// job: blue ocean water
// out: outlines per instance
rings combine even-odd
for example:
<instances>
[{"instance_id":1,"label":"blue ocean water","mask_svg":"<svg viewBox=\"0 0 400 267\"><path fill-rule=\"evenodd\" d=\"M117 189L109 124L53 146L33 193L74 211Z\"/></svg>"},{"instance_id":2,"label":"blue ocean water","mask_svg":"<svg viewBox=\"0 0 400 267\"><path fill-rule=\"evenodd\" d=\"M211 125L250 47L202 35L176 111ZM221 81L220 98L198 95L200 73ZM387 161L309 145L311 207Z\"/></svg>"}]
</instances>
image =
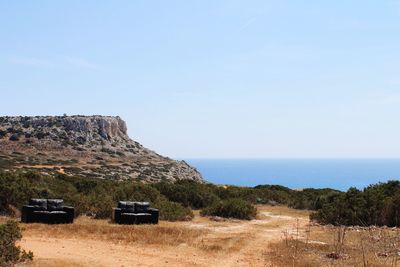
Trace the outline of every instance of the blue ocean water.
<instances>
[{"instance_id":1,"label":"blue ocean water","mask_svg":"<svg viewBox=\"0 0 400 267\"><path fill-rule=\"evenodd\" d=\"M187 162L199 170L207 181L218 184L225 184L247 186L254 186L262 184L276 184L285 186L291 188L332 188L340 190L346 190L350 187L356 187L361 189L369 185L390 180L396 180L400 179L400 159L188 159Z\"/></svg>"}]
</instances>

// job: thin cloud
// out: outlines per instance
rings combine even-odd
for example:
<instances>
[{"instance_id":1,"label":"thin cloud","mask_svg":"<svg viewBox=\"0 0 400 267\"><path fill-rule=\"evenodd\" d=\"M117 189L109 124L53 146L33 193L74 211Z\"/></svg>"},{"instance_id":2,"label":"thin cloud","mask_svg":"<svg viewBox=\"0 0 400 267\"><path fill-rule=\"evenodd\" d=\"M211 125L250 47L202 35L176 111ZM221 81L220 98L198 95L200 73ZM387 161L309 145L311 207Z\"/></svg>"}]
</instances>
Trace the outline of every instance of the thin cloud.
<instances>
[{"instance_id":1,"label":"thin cloud","mask_svg":"<svg viewBox=\"0 0 400 267\"><path fill-rule=\"evenodd\" d=\"M381 103L386 104L400 104L400 94L390 94L392 95L388 95L384 96L380 99Z\"/></svg>"},{"instance_id":2,"label":"thin cloud","mask_svg":"<svg viewBox=\"0 0 400 267\"><path fill-rule=\"evenodd\" d=\"M9 60L12 64L19 65L32 67L43 68L55 67L54 63L46 59L35 58L31 57L13 57Z\"/></svg>"},{"instance_id":3,"label":"thin cloud","mask_svg":"<svg viewBox=\"0 0 400 267\"><path fill-rule=\"evenodd\" d=\"M69 56L62 56L55 59L47 59L31 57L13 57L9 59L10 63L12 64L31 67L36 68L75 68L84 69L97 70L101 69L101 66L81 57Z\"/></svg>"},{"instance_id":4,"label":"thin cloud","mask_svg":"<svg viewBox=\"0 0 400 267\"><path fill-rule=\"evenodd\" d=\"M88 69L97 70L101 68L100 65L94 63L87 60L83 58L77 57L65 56L67 57L63 57L66 63L72 66L80 68Z\"/></svg>"},{"instance_id":5,"label":"thin cloud","mask_svg":"<svg viewBox=\"0 0 400 267\"><path fill-rule=\"evenodd\" d=\"M400 105L400 93L377 93L369 96L370 101L371 101L377 104L387 105L391 105L395 104L396 105Z\"/></svg>"},{"instance_id":6,"label":"thin cloud","mask_svg":"<svg viewBox=\"0 0 400 267\"><path fill-rule=\"evenodd\" d=\"M254 18L251 18L244 23L238 28L238 32L240 32L244 30L252 24L257 20L257 17L252 17Z\"/></svg>"}]
</instances>

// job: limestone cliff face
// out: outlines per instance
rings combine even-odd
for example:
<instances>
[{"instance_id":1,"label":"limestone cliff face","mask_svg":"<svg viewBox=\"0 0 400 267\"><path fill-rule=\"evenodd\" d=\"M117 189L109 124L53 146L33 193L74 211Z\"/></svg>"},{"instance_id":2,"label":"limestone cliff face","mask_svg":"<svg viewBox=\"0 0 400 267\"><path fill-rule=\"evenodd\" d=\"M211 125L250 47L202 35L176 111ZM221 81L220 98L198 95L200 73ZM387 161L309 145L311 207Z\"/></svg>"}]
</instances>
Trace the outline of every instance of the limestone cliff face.
<instances>
[{"instance_id":1,"label":"limestone cliff face","mask_svg":"<svg viewBox=\"0 0 400 267\"><path fill-rule=\"evenodd\" d=\"M176 161L160 155L144 147L128 137L126 124L120 117L102 116L37 116L35 117L0 117L0 167L16 168L35 168L45 172L60 172L70 175L83 175L101 178L120 179L137 179L148 182L155 182L163 180L172 181L183 179L188 179L203 182L201 174L195 169L183 161Z\"/></svg>"}]
</instances>

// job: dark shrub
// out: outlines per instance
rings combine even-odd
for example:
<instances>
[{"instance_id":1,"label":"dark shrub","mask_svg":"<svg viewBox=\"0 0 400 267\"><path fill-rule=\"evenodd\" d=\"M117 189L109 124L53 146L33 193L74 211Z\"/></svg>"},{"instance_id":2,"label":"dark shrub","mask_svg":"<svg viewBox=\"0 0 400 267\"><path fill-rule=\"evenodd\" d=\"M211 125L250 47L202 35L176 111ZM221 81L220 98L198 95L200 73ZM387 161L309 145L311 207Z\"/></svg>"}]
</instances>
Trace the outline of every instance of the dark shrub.
<instances>
[{"instance_id":1,"label":"dark shrub","mask_svg":"<svg viewBox=\"0 0 400 267\"><path fill-rule=\"evenodd\" d=\"M372 185L360 191L355 188L351 188L345 193L332 193L320 198L320 208L314 213L310 215L311 219L324 224L347 225L355 225L366 226L373 225L400 226L400 181L388 181L390 182Z\"/></svg>"},{"instance_id":2,"label":"dark shrub","mask_svg":"<svg viewBox=\"0 0 400 267\"><path fill-rule=\"evenodd\" d=\"M12 266L16 263L24 261L33 259L33 254L31 251L27 252L19 247L14 243L22 238L21 230L20 229L15 221L10 220L4 224L0 225L0 266Z\"/></svg>"},{"instance_id":3,"label":"dark shrub","mask_svg":"<svg viewBox=\"0 0 400 267\"><path fill-rule=\"evenodd\" d=\"M17 134L12 134L9 139L11 141L18 141L19 139L19 135Z\"/></svg>"},{"instance_id":4,"label":"dark shrub","mask_svg":"<svg viewBox=\"0 0 400 267\"><path fill-rule=\"evenodd\" d=\"M0 139L1 139L6 136L7 132L2 130L0 130Z\"/></svg>"},{"instance_id":5,"label":"dark shrub","mask_svg":"<svg viewBox=\"0 0 400 267\"><path fill-rule=\"evenodd\" d=\"M77 143L82 145L86 143L86 141L87 141L85 137L80 136L78 137L77 137L76 141Z\"/></svg>"},{"instance_id":6,"label":"dark shrub","mask_svg":"<svg viewBox=\"0 0 400 267\"><path fill-rule=\"evenodd\" d=\"M33 191L28 178L29 174L22 174L18 175L0 172L0 211L8 211L10 204L16 207L21 208L24 203L33 195Z\"/></svg>"},{"instance_id":7,"label":"dark shrub","mask_svg":"<svg viewBox=\"0 0 400 267\"><path fill-rule=\"evenodd\" d=\"M37 139L41 139L45 138L46 134L43 132L37 132L35 135L35 136Z\"/></svg>"},{"instance_id":8,"label":"dark shrub","mask_svg":"<svg viewBox=\"0 0 400 267\"><path fill-rule=\"evenodd\" d=\"M248 202L241 199L229 199L218 202L206 208L201 211L201 215L218 216L228 218L247 219L245 220L255 219L257 211L255 206Z\"/></svg>"},{"instance_id":9,"label":"dark shrub","mask_svg":"<svg viewBox=\"0 0 400 267\"><path fill-rule=\"evenodd\" d=\"M184 207L181 204L169 201L165 199L160 199L158 202L154 203L154 207L158 208L160 212L160 219L164 220L173 221L191 220L194 216L194 215L190 208Z\"/></svg>"},{"instance_id":10,"label":"dark shrub","mask_svg":"<svg viewBox=\"0 0 400 267\"><path fill-rule=\"evenodd\" d=\"M332 189L317 189L307 188L300 191L295 191L291 192L291 198L288 204L289 207L297 209L302 209L315 210L320 209L325 201L325 199L331 194L335 194L340 192Z\"/></svg>"},{"instance_id":11,"label":"dark shrub","mask_svg":"<svg viewBox=\"0 0 400 267\"><path fill-rule=\"evenodd\" d=\"M100 190L96 192L93 192L88 198L88 202L87 200L88 205L86 214L94 216L94 218L99 219L110 218L112 213L112 208L115 207L115 202L111 196L105 191Z\"/></svg>"},{"instance_id":12,"label":"dark shrub","mask_svg":"<svg viewBox=\"0 0 400 267\"><path fill-rule=\"evenodd\" d=\"M208 186L204 184L200 184L192 181L186 181L182 180L175 183L176 184L168 183L159 183L154 185L157 189L171 201L181 203L183 206L197 209L209 206L213 203L220 200L212 190Z\"/></svg>"}]
</instances>

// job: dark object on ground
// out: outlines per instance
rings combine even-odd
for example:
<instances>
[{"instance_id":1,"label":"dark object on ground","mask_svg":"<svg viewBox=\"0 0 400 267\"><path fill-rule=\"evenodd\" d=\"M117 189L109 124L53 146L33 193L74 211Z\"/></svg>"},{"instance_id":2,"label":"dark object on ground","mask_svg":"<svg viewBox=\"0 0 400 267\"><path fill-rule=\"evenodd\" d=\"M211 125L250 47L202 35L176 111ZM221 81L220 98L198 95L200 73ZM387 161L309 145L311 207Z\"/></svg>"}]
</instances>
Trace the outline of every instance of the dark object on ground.
<instances>
[{"instance_id":1,"label":"dark object on ground","mask_svg":"<svg viewBox=\"0 0 400 267\"><path fill-rule=\"evenodd\" d=\"M336 260L341 258L343 257L339 254L335 252L330 252L332 253L329 253L325 256L331 259L335 259Z\"/></svg>"},{"instance_id":2,"label":"dark object on ground","mask_svg":"<svg viewBox=\"0 0 400 267\"><path fill-rule=\"evenodd\" d=\"M69 223L73 223L74 217L74 207L64 206L64 201L61 199L32 199L29 201L29 205L23 205L22 212L21 221L25 223L43 223L54 224Z\"/></svg>"},{"instance_id":3,"label":"dark object on ground","mask_svg":"<svg viewBox=\"0 0 400 267\"><path fill-rule=\"evenodd\" d=\"M159 209L150 208L148 202L138 202L122 201L118 201L118 207L113 209L113 218L116 223L121 224L157 224L159 219Z\"/></svg>"}]
</instances>

